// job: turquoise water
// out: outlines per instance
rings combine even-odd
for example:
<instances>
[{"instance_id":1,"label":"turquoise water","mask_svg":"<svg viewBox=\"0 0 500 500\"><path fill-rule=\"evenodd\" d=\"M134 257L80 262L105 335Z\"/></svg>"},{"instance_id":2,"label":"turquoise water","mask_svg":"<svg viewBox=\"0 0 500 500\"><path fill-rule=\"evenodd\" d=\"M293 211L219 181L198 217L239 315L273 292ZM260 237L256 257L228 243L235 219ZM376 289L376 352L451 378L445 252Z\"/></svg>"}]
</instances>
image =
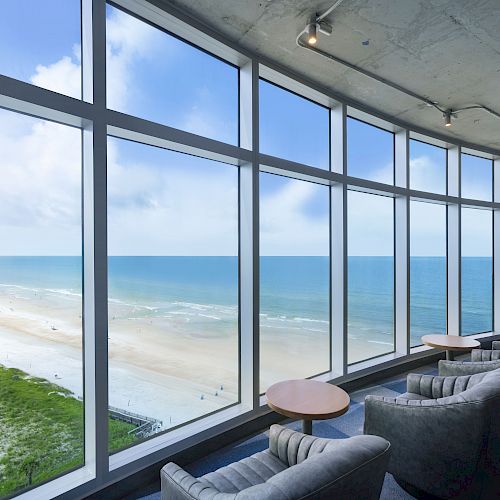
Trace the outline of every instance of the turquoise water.
<instances>
[{"instance_id":1,"label":"turquoise water","mask_svg":"<svg viewBox=\"0 0 500 500\"><path fill-rule=\"evenodd\" d=\"M151 317L169 314L188 314L202 327L209 322L211 333L219 331L221 335L234 328L237 321L238 283L238 261L236 257L109 257L109 294L111 303L135 305L134 314ZM295 330L329 333L329 266L327 257L261 257L261 325L286 340L287 331ZM348 319L350 337L387 345L390 351L393 342L394 288L393 261L392 257L350 257L348 263ZM446 266L444 257L411 257L411 302L410 317L412 345L418 345L422 334L446 331ZM81 292L81 260L76 257L0 257L0 285L22 287L77 297ZM464 334L488 331L492 329L492 258L464 257L462 279L462 329Z\"/></svg>"}]
</instances>

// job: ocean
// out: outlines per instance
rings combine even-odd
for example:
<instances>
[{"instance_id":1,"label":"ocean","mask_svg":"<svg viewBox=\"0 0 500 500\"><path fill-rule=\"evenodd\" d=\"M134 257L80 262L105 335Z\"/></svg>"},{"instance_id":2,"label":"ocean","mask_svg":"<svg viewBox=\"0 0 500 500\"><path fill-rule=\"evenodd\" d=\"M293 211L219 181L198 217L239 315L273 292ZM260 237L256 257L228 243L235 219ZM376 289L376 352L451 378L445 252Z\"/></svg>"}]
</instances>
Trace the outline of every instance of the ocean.
<instances>
[{"instance_id":1,"label":"ocean","mask_svg":"<svg viewBox=\"0 0 500 500\"><path fill-rule=\"evenodd\" d=\"M189 318L190 331L202 335L224 336L236 332L238 319L238 262L236 257L109 257L110 320L129 316L149 318L161 317L165 320L183 316ZM330 312L329 303L329 265L327 257L261 257L261 303L260 318L262 335L272 335L286 344L290 332L300 333L305 341L328 337ZM394 278L392 257L350 257L348 261L348 332L352 351L361 343L372 346L374 355L393 351L394 321ZM64 297L68 307L78 308L81 294L81 259L77 257L0 257L0 285L4 291L11 289L21 295L24 289L53 297ZM444 333L446 329L446 262L444 257L412 257L410 272L411 307L410 311L411 345L419 345L421 336L427 333ZM462 329L464 334L488 331L492 329L492 259L480 257L464 257L462 279ZM353 352L350 360L360 360Z\"/></svg>"}]
</instances>

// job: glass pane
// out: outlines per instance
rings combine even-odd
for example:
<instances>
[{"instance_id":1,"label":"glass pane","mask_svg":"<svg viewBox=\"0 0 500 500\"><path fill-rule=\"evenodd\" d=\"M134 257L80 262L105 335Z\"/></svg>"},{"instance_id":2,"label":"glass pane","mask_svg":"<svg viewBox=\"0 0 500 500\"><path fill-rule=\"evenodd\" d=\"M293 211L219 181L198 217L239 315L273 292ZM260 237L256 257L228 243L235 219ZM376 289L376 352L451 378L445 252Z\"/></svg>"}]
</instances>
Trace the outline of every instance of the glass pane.
<instances>
[{"instance_id":1,"label":"glass pane","mask_svg":"<svg viewBox=\"0 0 500 500\"><path fill-rule=\"evenodd\" d=\"M394 351L394 254L393 199L349 190L348 198L348 363L353 363Z\"/></svg>"},{"instance_id":2,"label":"glass pane","mask_svg":"<svg viewBox=\"0 0 500 500\"><path fill-rule=\"evenodd\" d=\"M114 451L161 432L238 402L238 167L122 140L108 139L109 320L109 397L111 417L109 449ZM134 418L133 424L128 423L132 414Z\"/></svg>"},{"instance_id":3,"label":"glass pane","mask_svg":"<svg viewBox=\"0 0 500 500\"><path fill-rule=\"evenodd\" d=\"M446 334L447 263L446 258L446 206L415 201L410 201L410 318L411 348L422 344L421 336L434 333Z\"/></svg>"},{"instance_id":4,"label":"glass pane","mask_svg":"<svg viewBox=\"0 0 500 500\"><path fill-rule=\"evenodd\" d=\"M264 173L260 173L260 248L261 252L260 317L260 352L261 358L260 391L265 392L269 386L276 382L287 379L305 378L330 370L329 344L329 188L324 186Z\"/></svg>"},{"instance_id":5,"label":"glass pane","mask_svg":"<svg viewBox=\"0 0 500 500\"><path fill-rule=\"evenodd\" d=\"M447 153L446 149L415 140L410 140L410 188L415 190L426 191L441 194L446 194L447 157Z\"/></svg>"},{"instance_id":6,"label":"glass pane","mask_svg":"<svg viewBox=\"0 0 500 500\"><path fill-rule=\"evenodd\" d=\"M348 175L388 184L394 184L394 135L389 132L355 119L349 117L347 120L347 153Z\"/></svg>"},{"instance_id":7,"label":"glass pane","mask_svg":"<svg viewBox=\"0 0 500 500\"><path fill-rule=\"evenodd\" d=\"M263 153L320 168L329 170L329 109L263 80L259 80L260 150Z\"/></svg>"},{"instance_id":8,"label":"glass pane","mask_svg":"<svg viewBox=\"0 0 500 500\"><path fill-rule=\"evenodd\" d=\"M493 285L492 254L492 212L468 208L462 208L461 217L462 264L461 285L461 321L462 335L466 335L491 331L493 322L492 315L492 289Z\"/></svg>"},{"instance_id":9,"label":"glass pane","mask_svg":"<svg viewBox=\"0 0 500 500\"><path fill-rule=\"evenodd\" d=\"M81 134L80 130L6 111L0 111L0 167L1 171L0 196L0 426L0 498L36 484L84 464L83 418L82 334L81 181Z\"/></svg>"},{"instance_id":10,"label":"glass pane","mask_svg":"<svg viewBox=\"0 0 500 500\"><path fill-rule=\"evenodd\" d=\"M80 99L81 95L81 17L79 0L33 0L11 1L0 1L0 73L38 86L50 90Z\"/></svg>"},{"instance_id":11,"label":"glass pane","mask_svg":"<svg viewBox=\"0 0 500 500\"><path fill-rule=\"evenodd\" d=\"M467 154L461 154L461 197L469 199L476 199L490 201L492 200L492 184L493 178L492 161L490 160Z\"/></svg>"},{"instance_id":12,"label":"glass pane","mask_svg":"<svg viewBox=\"0 0 500 500\"><path fill-rule=\"evenodd\" d=\"M236 145L238 141L238 69L207 53L123 11L108 5L107 10L107 102L109 108L196 134Z\"/></svg>"}]
</instances>

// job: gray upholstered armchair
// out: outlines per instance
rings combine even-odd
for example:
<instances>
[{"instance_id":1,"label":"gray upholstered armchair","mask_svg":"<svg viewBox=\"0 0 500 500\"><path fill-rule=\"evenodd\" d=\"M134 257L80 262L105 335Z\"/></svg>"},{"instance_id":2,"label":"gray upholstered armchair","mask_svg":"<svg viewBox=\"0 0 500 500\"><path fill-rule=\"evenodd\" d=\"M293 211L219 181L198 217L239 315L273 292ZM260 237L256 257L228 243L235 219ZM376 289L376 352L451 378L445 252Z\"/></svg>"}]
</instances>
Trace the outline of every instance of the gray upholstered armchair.
<instances>
[{"instance_id":1,"label":"gray upholstered armchair","mask_svg":"<svg viewBox=\"0 0 500 500\"><path fill-rule=\"evenodd\" d=\"M345 439L332 440L312 437L274 424L270 430L270 438L269 449L196 479L172 462L164 466L161 472L161 500L300 500L332 499L375 500L379 498L390 453L390 445L386 440L376 436L357 436Z\"/></svg>"},{"instance_id":2,"label":"gray upholstered armchair","mask_svg":"<svg viewBox=\"0 0 500 500\"><path fill-rule=\"evenodd\" d=\"M470 375L487 371L495 370L500 368L500 341L492 341L492 350L482 349L473 349L471 352L471 361L447 361L441 360L439 363L439 374L442 376L465 375Z\"/></svg>"},{"instance_id":3,"label":"gray upholstered armchair","mask_svg":"<svg viewBox=\"0 0 500 500\"><path fill-rule=\"evenodd\" d=\"M487 499L500 498L500 369L469 376L453 376L447 377L411 374L407 378L407 393L395 398L368 395L365 402L365 433L382 436L391 442L392 453L388 469L400 484L411 493L421 492L445 499Z\"/></svg>"}]
</instances>

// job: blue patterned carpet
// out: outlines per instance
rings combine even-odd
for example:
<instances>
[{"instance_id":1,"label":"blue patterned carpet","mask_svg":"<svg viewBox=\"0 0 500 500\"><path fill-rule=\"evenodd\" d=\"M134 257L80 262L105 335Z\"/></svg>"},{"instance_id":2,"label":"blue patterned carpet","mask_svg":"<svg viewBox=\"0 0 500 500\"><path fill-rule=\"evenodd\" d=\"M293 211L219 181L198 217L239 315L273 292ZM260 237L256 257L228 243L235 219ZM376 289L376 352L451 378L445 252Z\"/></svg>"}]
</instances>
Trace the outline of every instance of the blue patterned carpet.
<instances>
[{"instance_id":1,"label":"blue patterned carpet","mask_svg":"<svg viewBox=\"0 0 500 500\"><path fill-rule=\"evenodd\" d=\"M372 385L351 393L351 403L349 411L342 416L331 420L313 422L313 435L328 438L345 438L363 433L364 415L364 399L366 395L370 394L394 397L406 391L406 373L385 380L378 385ZM188 472L196 477L200 476L268 448L268 432L262 432L248 439L234 443L184 467ZM401 489L390 474L386 474L384 485L380 498L384 500L410 500L414 498ZM413 371L413 372L437 375L437 369L435 365L429 365ZM148 495L131 497L141 500L159 500L160 496L159 491ZM286 421L283 425L301 432L301 422Z\"/></svg>"}]
</instances>

